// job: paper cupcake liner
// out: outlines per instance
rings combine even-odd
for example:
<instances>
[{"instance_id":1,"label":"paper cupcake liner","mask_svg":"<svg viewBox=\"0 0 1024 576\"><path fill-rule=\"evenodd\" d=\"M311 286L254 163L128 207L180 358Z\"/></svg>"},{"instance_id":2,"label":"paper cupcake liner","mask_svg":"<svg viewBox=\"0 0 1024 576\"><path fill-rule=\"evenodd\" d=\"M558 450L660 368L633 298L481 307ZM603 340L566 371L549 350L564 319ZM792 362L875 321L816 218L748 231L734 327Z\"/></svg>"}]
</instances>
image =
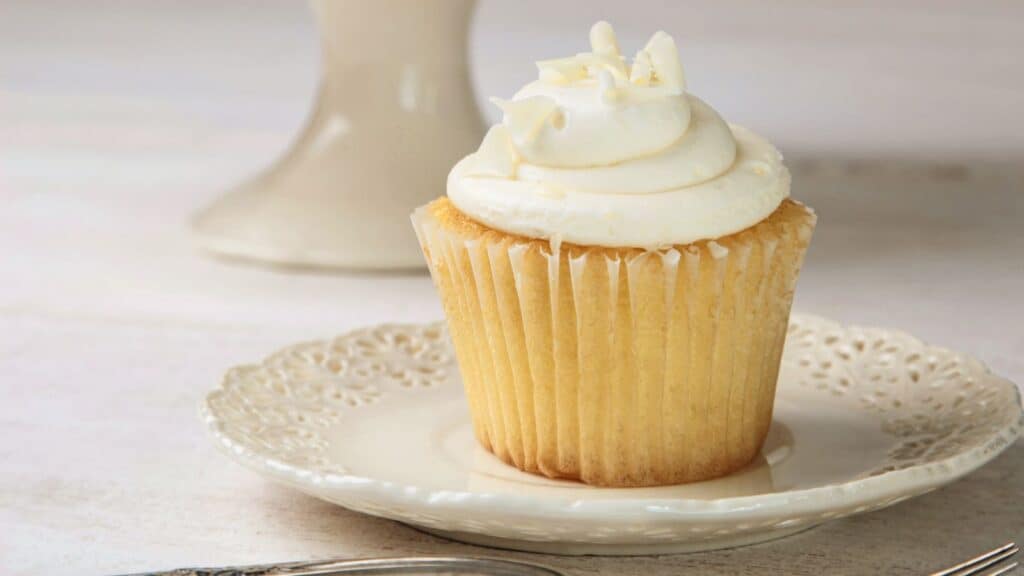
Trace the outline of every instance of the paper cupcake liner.
<instances>
[{"instance_id":1,"label":"paper cupcake liner","mask_svg":"<svg viewBox=\"0 0 1024 576\"><path fill-rule=\"evenodd\" d=\"M725 238L657 251L559 245L500 233L463 217L446 198L415 211L412 219L446 312L478 441L502 460L526 471L607 486L646 486L696 481L726 474L747 464L758 454L770 424L780 358L795 282L816 220L811 210L789 200L760 224Z\"/></svg>"}]
</instances>

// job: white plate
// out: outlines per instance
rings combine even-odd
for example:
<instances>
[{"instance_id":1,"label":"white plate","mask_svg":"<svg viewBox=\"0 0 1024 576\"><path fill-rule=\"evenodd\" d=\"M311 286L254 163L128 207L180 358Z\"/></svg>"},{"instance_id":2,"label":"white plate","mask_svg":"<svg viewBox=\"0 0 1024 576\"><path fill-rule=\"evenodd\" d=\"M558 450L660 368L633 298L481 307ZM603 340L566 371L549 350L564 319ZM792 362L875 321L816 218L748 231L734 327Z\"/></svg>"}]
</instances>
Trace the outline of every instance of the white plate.
<instances>
[{"instance_id":1,"label":"white plate","mask_svg":"<svg viewBox=\"0 0 1024 576\"><path fill-rule=\"evenodd\" d=\"M475 444L452 350L443 324L372 327L327 341L293 345L259 364L233 368L206 400L204 416L218 444L239 462L271 478L350 509L397 520L455 539L497 547L567 554L637 554L682 552L741 545L781 537L831 519L885 507L950 482L991 460L1017 437L1023 424L1018 388L965 355L926 345L902 333L882 329L846 328L822 318L794 315L787 339L773 425L761 456L749 468L725 478L693 484L654 488L608 489L532 476L505 465Z\"/></svg>"}]
</instances>

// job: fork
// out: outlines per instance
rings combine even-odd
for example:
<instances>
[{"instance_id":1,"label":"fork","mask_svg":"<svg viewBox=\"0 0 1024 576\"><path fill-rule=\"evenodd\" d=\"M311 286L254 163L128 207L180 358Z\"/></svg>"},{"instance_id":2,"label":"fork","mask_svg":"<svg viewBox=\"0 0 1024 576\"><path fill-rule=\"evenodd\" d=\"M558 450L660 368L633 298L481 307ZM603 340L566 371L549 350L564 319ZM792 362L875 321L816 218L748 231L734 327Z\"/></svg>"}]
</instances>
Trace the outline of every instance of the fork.
<instances>
[{"instance_id":1,"label":"fork","mask_svg":"<svg viewBox=\"0 0 1024 576\"><path fill-rule=\"evenodd\" d=\"M317 576L387 574L483 574L493 576L565 576L560 572L548 567L524 562L484 558L460 557L405 557L401 558L389 558L345 560L238 567L206 568L188 568L162 572L153 572L128 576ZM931 574L928 576L1004 576L1020 565L1016 560L1006 564L1020 549L1012 542L951 567Z\"/></svg>"},{"instance_id":2,"label":"fork","mask_svg":"<svg viewBox=\"0 0 1024 576\"><path fill-rule=\"evenodd\" d=\"M1020 562L1013 561L1008 564L1003 564L1017 554L1019 549L1015 543L1011 542L1000 547L941 571L935 572L929 576L998 576L1006 574L1018 567Z\"/></svg>"},{"instance_id":3,"label":"fork","mask_svg":"<svg viewBox=\"0 0 1024 576\"><path fill-rule=\"evenodd\" d=\"M454 574L500 576L565 576L563 573L541 565L518 561L488 558L462 557L398 557L385 558L337 560L229 567L205 568L183 568L167 571L141 573L127 576L313 576L358 575L405 575Z\"/></svg>"}]
</instances>

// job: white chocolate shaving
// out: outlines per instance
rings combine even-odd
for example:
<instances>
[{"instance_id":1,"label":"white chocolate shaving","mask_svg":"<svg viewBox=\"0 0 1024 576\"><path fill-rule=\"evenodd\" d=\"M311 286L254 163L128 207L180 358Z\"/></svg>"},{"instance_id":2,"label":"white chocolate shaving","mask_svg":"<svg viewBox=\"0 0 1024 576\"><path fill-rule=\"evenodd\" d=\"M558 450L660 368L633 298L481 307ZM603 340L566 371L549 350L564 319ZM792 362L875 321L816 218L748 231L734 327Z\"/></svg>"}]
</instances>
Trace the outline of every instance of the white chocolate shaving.
<instances>
[{"instance_id":1,"label":"white chocolate shaving","mask_svg":"<svg viewBox=\"0 0 1024 576\"><path fill-rule=\"evenodd\" d=\"M584 53L577 56L586 60L588 72L593 75L597 74L602 70L609 72L616 78L624 82L628 80L628 74L625 63L619 55L613 55Z\"/></svg>"},{"instance_id":2,"label":"white chocolate shaving","mask_svg":"<svg viewBox=\"0 0 1024 576\"><path fill-rule=\"evenodd\" d=\"M545 123L558 109L557 103L551 98L544 96L533 96L527 98L512 100L491 99L504 113L503 123L507 127L513 141L518 146L524 146L532 142Z\"/></svg>"},{"instance_id":3,"label":"white chocolate shaving","mask_svg":"<svg viewBox=\"0 0 1024 576\"><path fill-rule=\"evenodd\" d=\"M672 91L678 93L684 92L686 87L684 75L677 48L672 37L662 31L657 31L643 49L650 57L654 73L660 84Z\"/></svg>"},{"instance_id":4,"label":"white chocolate shaving","mask_svg":"<svg viewBox=\"0 0 1024 576\"><path fill-rule=\"evenodd\" d=\"M629 79L631 83L642 86L650 85L654 71L650 56L646 51L639 50L634 58Z\"/></svg>"},{"instance_id":5,"label":"white chocolate shaving","mask_svg":"<svg viewBox=\"0 0 1024 576\"><path fill-rule=\"evenodd\" d=\"M587 74L587 68L584 62L576 57L570 57L535 62L539 72L539 78L542 82L546 82L556 84L565 84L586 78Z\"/></svg>"},{"instance_id":6,"label":"white chocolate shaving","mask_svg":"<svg viewBox=\"0 0 1024 576\"><path fill-rule=\"evenodd\" d=\"M498 124L489 129L469 166L468 173L474 176L486 176L510 179L515 176L519 158L508 131L504 125Z\"/></svg>"},{"instance_id":7,"label":"white chocolate shaving","mask_svg":"<svg viewBox=\"0 0 1024 576\"><path fill-rule=\"evenodd\" d=\"M599 21L592 26L590 30L589 37L592 51L597 54L620 57L620 51L616 37L612 27L607 21Z\"/></svg>"},{"instance_id":8,"label":"white chocolate shaving","mask_svg":"<svg viewBox=\"0 0 1024 576\"><path fill-rule=\"evenodd\" d=\"M613 104L619 101L620 97L619 91L616 87L615 80L611 73L606 70L599 71L598 78L602 100L607 104Z\"/></svg>"},{"instance_id":9,"label":"white chocolate shaving","mask_svg":"<svg viewBox=\"0 0 1024 576\"><path fill-rule=\"evenodd\" d=\"M592 26L589 37L592 51L594 55L604 60L611 72L624 79L628 74L625 63L622 57L614 30L608 22L600 21Z\"/></svg>"}]
</instances>

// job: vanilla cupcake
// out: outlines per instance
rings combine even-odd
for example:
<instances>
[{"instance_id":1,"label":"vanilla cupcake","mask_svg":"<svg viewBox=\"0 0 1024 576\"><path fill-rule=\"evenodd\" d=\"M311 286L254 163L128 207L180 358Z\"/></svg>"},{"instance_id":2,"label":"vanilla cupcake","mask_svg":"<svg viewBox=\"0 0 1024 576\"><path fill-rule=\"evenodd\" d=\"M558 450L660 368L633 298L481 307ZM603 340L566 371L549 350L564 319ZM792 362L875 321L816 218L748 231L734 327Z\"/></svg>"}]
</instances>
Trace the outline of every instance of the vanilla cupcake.
<instances>
[{"instance_id":1,"label":"vanilla cupcake","mask_svg":"<svg viewBox=\"0 0 1024 576\"><path fill-rule=\"evenodd\" d=\"M780 359L795 283L815 222L813 211L789 199L790 175L770 142L743 128L726 124L710 106L688 93L673 38L660 31L629 62L621 56L611 26L601 21L590 30L591 52L538 63L539 77L507 101L495 100L504 113L503 122L491 128L477 152L460 161L449 175L447 195L415 211L412 219L448 318L477 440L503 461L529 472L605 486L647 486L697 481L727 474L746 465L758 454L770 424Z\"/></svg>"}]
</instances>

